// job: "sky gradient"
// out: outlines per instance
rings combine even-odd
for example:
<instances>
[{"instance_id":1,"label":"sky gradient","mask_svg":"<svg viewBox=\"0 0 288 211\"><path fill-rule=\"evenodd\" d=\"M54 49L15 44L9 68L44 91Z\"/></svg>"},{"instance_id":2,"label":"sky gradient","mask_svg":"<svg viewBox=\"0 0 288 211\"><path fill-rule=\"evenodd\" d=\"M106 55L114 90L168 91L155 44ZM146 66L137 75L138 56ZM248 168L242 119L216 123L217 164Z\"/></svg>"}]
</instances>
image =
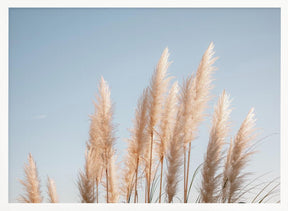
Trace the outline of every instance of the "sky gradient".
<instances>
[{"instance_id":1,"label":"sky gradient","mask_svg":"<svg viewBox=\"0 0 288 211\"><path fill-rule=\"evenodd\" d=\"M183 78L195 72L203 54L212 40L215 45L215 56L219 57L215 65L218 69L214 76L213 98L209 104L208 115L199 129L199 137L192 144L193 148L191 157L192 171L202 162L208 141L212 107L217 102L217 97L225 89L232 99L233 110L231 115L232 125L230 136L234 136L251 107L255 108L259 138L269 136L257 149L247 170L255 172L255 177L271 171L270 178L280 175L280 21L280 9L275 9L14 9L9 9L9 202L14 202L23 190L18 180L24 177L23 167L30 151L37 163L43 194L46 198L46 184L48 175L55 180L59 197L61 202L79 202L79 194L76 183L79 169L83 169L85 144L88 139L89 123L89 115L94 112L93 104L99 79L102 75L110 86L112 100L115 104L114 122L118 125L116 146L119 165L125 152L126 144L124 139L129 137L128 128L132 128L132 121L137 100L149 82L154 69L161 54L165 47L169 48L170 58L173 62L168 71L181 84Z\"/></svg>"}]
</instances>

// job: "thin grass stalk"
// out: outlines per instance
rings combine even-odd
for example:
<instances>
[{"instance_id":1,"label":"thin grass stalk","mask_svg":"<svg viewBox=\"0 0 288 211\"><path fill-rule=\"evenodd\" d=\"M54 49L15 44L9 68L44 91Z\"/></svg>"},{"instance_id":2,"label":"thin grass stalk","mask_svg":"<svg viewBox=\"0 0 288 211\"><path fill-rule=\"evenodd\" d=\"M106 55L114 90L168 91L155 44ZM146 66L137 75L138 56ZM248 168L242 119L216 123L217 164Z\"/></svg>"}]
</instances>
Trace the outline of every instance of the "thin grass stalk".
<instances>
[{"instance_id":1,"label":"thin grass stalk","mask_svg":"<svg viewBox=\"0 0 288 211\"><path fill-rule=\"evenodd\" d=\"M148 187L147 199L148 197L148 204L150 200L149 201L150 197L150 190L151 176L152 172L151 174L152 168L152 163L153 147L153 130L151 130L150 139L150 146L149 161L149 174L148 185L147 189Z\"/></svg>"},{"instance_id":2,"label":"thin grass stalk","mask_svg":"<svg viewBox=\"0 0 288 211\"><path fill-rule=\"evenodd\" d=\"M196 169L193 174L189 187L188 191L187 192L187 201L184 203L188 203L188 200L192 186L198 172L200 168L203 164L202 162Z\"/></svg>"},{"instance_id":3,"label":"thin grass stalk","mask_svg":"<svg viewBox=\"0 0 288 211\"><path fill-rule=\"evenodd\" d=\"M268 197L269 195L273 194L273 191L281 184L279 183L273 187L260 201L257 203L262 203L264 199Z\"/></svg>"},{"instance_id":4,"label":"thin grass stalk","mask_svg":"<svg viewBox=\"0 0 288 211\"><path fill-rule=\"evenodd\" d=\"M187 180L186 182L187 176L186 178L187 173L185 172L187 171L186 167L187 169L186 164L186 156L187 152L185 144L184 146L183 149L184 153L183 151L184 155L184 169L183 167L184 173L183 172L184 179L183 177L184 181L184 195L183 193L184 203L185 203L187 195L187 191L186 186Z\"/></svg>"},{"instance_id":5,"label":"thin grass stalk","mask_svg":"<svg viewBox=\"0 0 288 211\"><path fill-rule=\"evenodd\" d=\"M163 170L163 157L160 161L161 168L160 172L161 170L160 175L160 184L159 199L159 203L161 203L162 189L162 184Z\"/></svg>"},{"instance_id":6,"label":"thin grass stalk","mask_svg":"<svg viewBox=\"0 0 288 211\"><path fill-rule=\"evenodd\" d=\"M106 203L109 203L109 184L108 180L109 176L108 172L108 168L106 167L105 171L106 175Z\"/></svg>"},{"instance_id":7,"label":"thin grass stalk","mask_svg":"<svg viewBox=\"0 0 288 211\"><path fill-rule=\"evenodd\" d=\"M153 199L157 186L157 184L159 180L159 176L157 177L156 178L156 174L154 174L151 186L151 192L149 202L150 204L153 200Z\"/></svg>"},{"instance_id":8,"label":"thin grass stalk","mask_svg":"<svg viewBox=\"0 0 288 211\"><path fill-rule=\"evenodd\" d=\"M275 183L275 180L280 179L278 177L274 179L268 183L265 187L261 189L261 192L260 190L256 196L255 196L251 202L252 203L254 203L259 196L263 193L265 189L269 187L274 181Z\"/></svg>"},{"instance_id":9,"label":"thin grass stalk","mask_svg":"<svg viewBox=\"0 0 288 211\"><path fill-rule=\"evenodd\" d=\"M134 198L134 203L138 202L138 199L137 201L138 197L137 187L138 179L138 172L139 162L139 158L137 158L136 164L135 179L135 183Z\"/></svg>"},{"instance_id":10,"label":"thin grass stalk","mask_svg":"<svg viewBox=\"0 0 288 211\"><path fill-rule=\"evenodd\" d=\"M184 193L185 198L184 203L187 203L188 201L188 195L187 191L188 191L187 189L188 185L187 185L189 181L189 172L190 168L189 170L190 165L190 161L191 149L191 143L190 141L188 148L188 153L187 164L187 168L185 178L186 176L185 183L186 181L185 190L185 195Z\"/></svg>"},{"instance_id":11,"label":"thin grass stalk","mask_svg":"<svg viewBox=\"0 0 288 211\"><path fill-rule=\"evenodd\" d=\"M99 183L96 179L96 202L99 203Z\"/></svg>"},{"instance_id":12,"label":"thin grass stalk","mask_svg":"<svg viewBox=\"0 0 288 211\"><path fill-rule=\"evenodd\" d=\"M231 137L230 142L230 143L226 158L226 162L224 168L223 176L222 187L221 195L222 199L222 203L225 203L227 201L228 189L229 184L228 179L228 174L230 169L230 165L231 159L233 148L233 140Z\"/></svg>"}]
</instances>

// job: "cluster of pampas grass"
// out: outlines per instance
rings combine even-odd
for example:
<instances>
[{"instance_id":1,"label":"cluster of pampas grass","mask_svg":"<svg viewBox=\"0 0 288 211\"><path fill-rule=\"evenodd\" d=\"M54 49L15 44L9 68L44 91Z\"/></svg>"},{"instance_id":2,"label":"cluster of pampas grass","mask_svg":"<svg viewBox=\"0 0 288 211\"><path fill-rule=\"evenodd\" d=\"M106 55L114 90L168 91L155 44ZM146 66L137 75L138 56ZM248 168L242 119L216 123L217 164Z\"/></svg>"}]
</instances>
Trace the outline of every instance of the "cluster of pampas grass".
<instances>
[{"instance_id":1,"label":"cluster of pampas grass","mask_svg":"<svg viewBox=\"0 0 288 211\"><path fill-rule=\"evenodd\" d=\"M28 157L28 164L25 164L24 171L25 171L26 179L24 180L20 180L21 183L25 188L26 195L25 196L21 195L19 200L28 203L41 203L43 199L42 198L40 188L40 181L39 181L37 169L36 164L31 154L29 154Z\"/></svg>"},{"instance_id":2,"label":"cluster of pampas grass","mask_svg":"<svg viewBox=\"0 0 288 211\"><path fill-rule=\"evenodd\" d=\"M38 173L37 169L36 164L31 154L32 153L29 153L28 158L28 164L25 164L24 168L25 176L26 176L25 180L20 180L20 183L24 186L25 190L25 195L20 195L19 201L21 202L28 203L42 203L43 199L41 195L40 186L40 181L38 177ZM56 190L56 186L54 180L48 177L48 182L47 186L48 190L49 202L54 203L58 203L58 198Z\"/></svg>"},{"instance_id":3,"label":"cluster of pampas grass","mask_svg":"<svg viewBox=\"0 0 288 211\"><path fill-rule=\"evenodd\" d=\"M109 86L102 76L98 88L98 92L94 103L95 111L90 117L89 139L86 145L84 170L79 172L78 187L81 203L98 203L101 190L106 190L105 201L109 203L120 202L120 193L125 203L151 202L158 186L159 195L156 201L161 203L164 194L164 202L173 202L179 192L179 186L183 181L183 203L187 203L191 187L200 166L196 170L191 178L189 179L191 150L191 143L197 136L199 126L204 119L208 103L211 98L210 92L212 88L212 74L216 69L213 65L217 59L214 55L214 45L212 42L205 52L195 73L188 76L180 86L177 81L170 85L172 77L168 77L168 69L170 65L168 47L164 50L152 76L149 86L146 87L138 100L132 129L130 129L131 137L127 139L127 152L123 162L124 166L121 172L121 176L116 175L120 172L116 166L116 155L114 147L115 142L113 116L113 107L111 101ZM229 138L230 126L230 116L231 112L229 95L224 90L214 108L207 151L204 156L204 161L201 167L201 185L197 202L208 203L229 203L238 202L249 188L244 187L246 174L244 169L253 151L251 147L255 136L255 120L254 109L251 109L235 137L231 139L229 148L225 150L225 144ZM25 188L26 195L21 197L21 202L40 203L42 199L36 165L30 153L28 159L29 164L24 167L26 180L21 182ZM48 190L49 202L54 203L59 202L54 181L48 177ZM268 184L255 197L251 202L262 201L279 186L275 186L261 198L259 197L271 183ZM146 187L142 188L143 181ZM159 178L159 186L156 184Z\"/></svg>"}]
</instances>

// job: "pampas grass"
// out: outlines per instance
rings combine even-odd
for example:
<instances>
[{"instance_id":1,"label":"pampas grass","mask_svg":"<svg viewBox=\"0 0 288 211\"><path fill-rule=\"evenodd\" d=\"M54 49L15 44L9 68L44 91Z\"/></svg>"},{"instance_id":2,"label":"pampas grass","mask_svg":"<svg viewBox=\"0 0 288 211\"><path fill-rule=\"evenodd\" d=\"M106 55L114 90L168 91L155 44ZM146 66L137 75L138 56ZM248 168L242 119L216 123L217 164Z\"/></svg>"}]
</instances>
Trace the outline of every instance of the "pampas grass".
<instances>
[{"instance_id":1,"label":"pampas grass","mask_svg":"<svg viewBox=\"0 0 288 211\"><path fill-rule=\"evenodd\" d=\"M48 182L47 186L48 190L49 202L52 203L57 203L59 202L57 193L56 188L55 181L52 179L48 177Z\"/></svg>"},{"instance_id":2,"label":"pampas grass","mask_svg":"<svg viewBox=\"0 0 288 211\"><path fill-rule=\"evenodd\" d=\"M147 166L148 170L147 187L147 198L149 203L150 201L150 190L152 174L153 151L154 135L153 137L154 132L154 128L156 124L157 124L160 117L161 111L161 107L163 103L163 98L166 91L169 80L170 79L166 77L168 66L169 68L170 62L169 63L168 60L169 55L168 48L166 48L163 52L155 70L150 83L149 90L149 113L148 132L150 135L150 144L148 152L149 158L148 162L149 166Z\"/></svg>"},{"instance_id":3,"label":"pampas grass","mask_svg":"<svg viewBox=\"0 0 288 211\"><path fill-rule=\"evenodd\" d=\"M115 165L115 157L114 155L107 161L109 161L108 166L108 173L109 171L108 181L109 187L105 187L108 188L109 198L109 203L117 203L119 199L118 184L117 173L117 169Z\"/></svg>"},{"instance_id":4,"label":"pampas grass","mask_svg":"<svg viewBox=\"0 0 288 211\"><path fill-rule=\"evenodd\" d=\"M201 201L205 203L214 203L218 201L219 194L216 193L217 189L219 185L219 177L216 176L216 171L218 170L221 159L221 151L225 141L227 135L229 130L229 119L231 111L229 108L230 102L229 97L224 90L219 98L218 103L215 107L213 117L212 123L212 127L210 131L210 136L204 163L202 171L202 180L201 197Z\"/></svg>"},{"instance_id":5,"label":"pampas grass","mask_svg":"<svg viewBox=\"0 0 288 211\"><path fill-rule=\"evenodd\" d=\"M214 57L214 44L211 43L203 56L196 72L188 76L178 88L178 81L170 85L171 77L167 77L167 70L171 62L168 61L169 53L167 47L163 52L153 74L149 85L143 92L138 101L133 122L133 127L130 131L130 136L127 140L127 152L123 162L118 162L116 151L114 147L116 139L114 134L115 128L113 121L113 108L108 84L102 76L99 82L98 90L94 104L95 111L90 117L89 137L86 144L84 169L80 171L77 181L81 202L86 203L104 202L109 203L116 203L122 200L127 203L131 202L134 195L134 203L143 202L180 202L187 203L191 193L192 185L197 182L200 186L199 192L194 195L194 202L210 203L223 202L231 203L249 201L261 203L268 201L278 193L279 183L273 185L274 181L267 184L250 200L244 200L244 195L257 186L252 186L250 181L245 185L246 174L244 170L256 145L251 142L255 137L255 127L254 108L250 111L242 124L235 137L231 139L229 148L224 147L230 128L230 100L225 91L219 96L218 101L214 107L208 143L203 163L198 166L189 179L191 147L191 142L197 138L199 126L206 116L205 111L211 98L210 94L212 87L212 74L216 68L213 65L217 58ZM20 181L24 186L26 194L19 199L28 203L41 203L42 199L36 165L30 153L24 168L26 177L24 181ZM48 177L48 200L52 203L58 203L58 198L54 181ZM178 188L181 181L184 182L183 190ZM159 194L156 200L152 197ZM196 176L201 171L201 177Z\"/></svg>"},{"instance_id":6,"label":"pampas grass","mask_svg":"<svg viewBox=\"0 0 288 211\"><path fill-rule=\"evenodd\" d=\"M234 202L244 181L245 174L241 173L248 161L248 159L253 152L249 152L246 150L250 147L250 143L255 137L255 119L254 108L252 108L243 122L233 142L230 142L230 146L227 157L224 171L223 175L222 194L222 202L226 202L230 203Z\"/></svg>"},{"instance_id":7,"label":"pampas grass","mask_svg":"<svg viewBox=\"0 0 288 211\"><path fill-rule=\"evenodd\" d=\"M176 81L172 86L167 97L166 98L161 118L160 127L160 131L159 136L160 142L157 143L158 153L159 158L161 167L160 174L160 184L159 199L159 203L161 203L162 187L163 167L163 162L166 155L168 146L172 133L172 129L174 128L175 120L175 115L177 111L177 102L178 84Z\"/></svg>"},{"instance_id":8,"label":"pampas grass","mask_svg":"<svg viewBox=\"0 0 288 211\"><path fill-rule=\"evenodd\" d=\"M131 139L128 139L128 143L129 145L127 151L127 155L125 159L125 163L126 167L123 172L124 174L124 181L123 185L122 190L126 198L126 202L129 202L133 190L133 186L135 187L134 192L134 203L138 202L137 201L138 193L137 195L138 173L140 160L143 156L143 154L147 149L148 144L147 127L148 117L147 119L148 101L148 89L145 89L142 95L138 101L137 110L136 108L134 123L134 127L131 131L131 135L132 135Z\"/></svg>"},{"instance_id":9,"label":"pampas grass","mask_svg":"<svg viewBox=\"0 0 288 211\"><path fill-rule=\"evenodd\" d=\"M95 102L94 126L94 130L97 135L97 142L95 148L100 151L100 156L103 160L103 168L104 168L106 184L105 183L106 193L106 203L112 202L116 202L118 195L118 190L115 189L115 184L117 184L116 178L114 175L114 159L113 157L115 153L114 146L115 139L114 134L114 126L112 122L113 116L113 112L112 105L110 97L110 90L108 85L102 76L98 88L98 95L96 96L97 102Z\"/></svg>"},{"instance_id":10,"label":"pampas grass","mask_svg":"<svg viewBox=\"0 0 288 211\"><path fill-rule=\"evenodd\" d=\"M182 114L183 107L181 106L178 111L175 125L174 127L172 136L168 152L167 160L167 164L166 185L166 192L169 204L170 203L171 203L177 191L177 186L179 182L180 171L183 160L183 136L182 132L183 124L182 118L181 112Z\"/></svg>"},{"instance_id":11,"label":"pampas grass","mask_svg":"<svg viewBox=\"0 0 288 211\"><path fill-rule=\"evenodd\" d=\"M25 164L24 168L25 176L26 177L25 180L20 180L20 183L24 186L25 194L26 195L21 195L19 201L26 203L41 203L43 199L41 195L40 186L40 181L39 181L37 169L35 161L34 161L32 156L31 153L29 153L28 158L28 164Z\"/></svg>"},{"instance_id":12,"label":"pampas grass","mask_svg":"<svg viewBox=\"0 0 288 211\"><path fill-rule=\"evenodd\" d=\"M184 125L184 168L184 202L187 202L187 193L189 174L190 161L191 147L191 142L195 139L197 132L199 124L203 121L204 115L204 111L207 106L207 103L210 98L209 93L212 88L211 81L212 83L212 74L216 69L213 65L218 58L213 58L214 54L214 46L213 42L211 42L204 54L199 65L195 76L191 76L185 81L183 87L182 96L184 107L184 119L183 117ZM186 150L188 154L186 160Z\"/></svg>"},{"instance_id":13,"label":"pampas grass","mask_svg":"<svg viewBox=\"0 0 288 211\"><path fill-rule=\"evenodd\" d=\"M93 153L92 155L90 148L89 150L88 146L85 152L85 163L84 172L80 171L78 181L78 187L80 194L82 204L83 203L94 203L95 201L95 191L94 184L95 186L93 175Z\"/></svg>"}]
</instances>

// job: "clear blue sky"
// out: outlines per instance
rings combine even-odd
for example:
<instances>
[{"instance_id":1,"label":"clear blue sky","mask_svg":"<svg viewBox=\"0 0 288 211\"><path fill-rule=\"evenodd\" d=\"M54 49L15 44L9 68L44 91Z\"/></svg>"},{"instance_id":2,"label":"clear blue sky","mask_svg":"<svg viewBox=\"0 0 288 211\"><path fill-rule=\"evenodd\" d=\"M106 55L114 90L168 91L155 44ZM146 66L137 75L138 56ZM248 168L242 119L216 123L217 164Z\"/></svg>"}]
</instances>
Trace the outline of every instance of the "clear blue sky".
<instances>
[{"instance_id":1,"label":"clear blue sky","mask_svg":"<svg viewBox=\"0 0 288 211\"><path fill-rule=\"evenodd\" d=\"M79 169L83 169L85 144L88 139L89 123L89 115L94 111L93 102L97 89L97 84L101 75L107 80L111 88L112 99L115 104L115 122L118 126L116 134L118 138L116 146L119 163L125 151L126 143L122 140L129 137L128 128L132 127L132 121L137 100L143 90L148 84L153 71L164 48L168 47L171 54L170 58L173 62L168 72L180 82L185 77L195 71L204 52L212 40L215 44L215 51L219 59L216 63L218 70L214 75L214 87L212 94L217 97L224 88L233 98L232 126L231 137L236 132L251 107L255 107L260 138L273 133L279 133L271 136L257 149L258 153L254 155L248 170L255 172L255 177L272 170L271 178L280 174L280 35L280 9L274 9L9 9L9 201L14 203L23 189L17 179L24 178L23 167L30 151L37 163L41 180L43 196L46 196L47 175L55 179L61 202L79 202L79 196L76 184ZM191 160L193 169L202 162L208 139L210 115L201 126L198 139L194 141ZM214 98L211 102L207 113L212 114L212 106L218 98Z\"/></svg>"}]
</instances>

